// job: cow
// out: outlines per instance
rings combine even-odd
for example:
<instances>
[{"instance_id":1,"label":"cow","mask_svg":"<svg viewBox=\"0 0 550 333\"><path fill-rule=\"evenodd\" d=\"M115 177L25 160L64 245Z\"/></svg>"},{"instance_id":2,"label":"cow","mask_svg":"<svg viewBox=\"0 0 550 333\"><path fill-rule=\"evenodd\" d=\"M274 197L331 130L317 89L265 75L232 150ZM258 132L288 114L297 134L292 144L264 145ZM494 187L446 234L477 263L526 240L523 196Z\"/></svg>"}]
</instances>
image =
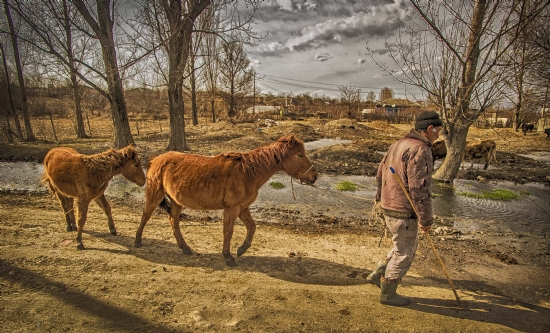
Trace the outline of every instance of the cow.
<instances>
[{"instance_id":1,"label":"cow","mask_svg":"<svg viewBox=\"0 0 550 333\"><path fill-rule=\"evenodd\" d=\"M527 132L532 132L534 128L534 124L528 124L522 123L521 126L522 131L524 135L525 136Z\"/></svg>"},{"instance_id":2,"label":"cow","mask_svg":"<svg viewBox=\"0 0 550 333\"><path fill-rule=\"evenodd\" d=\"M481 141L474 141L466 144L464 155L464 161L468 157L471 163L471 168L473 168L473 162L475 158L483 158L486 163L483 170L487 169L489 164L494 160L497 164L496 155L496 143L491 140L485 140Z\"/></svg>"},{"instance_id":3,"label":"cow","mask_svg":"<svg viewBox=\"0 0 550 333\"><path fill-rule=\"evenodd\" d=\"M546 139L547 141L550 136L550 128L546 128L544 131L544 132L547 136Z\"/></svg>"},{"instance_id":4,"label":"cow","mask_svg":"<svg viewBox=\"0 0 550 333\"><path fill-rule=\"evenodd\" d=\"M444 140L440 140L442 141L437 141L432 144L432 153L433 161L434 165L437 159L445 158L447 153L446 149L446 145Z\"/></svg>"}]
</instances>

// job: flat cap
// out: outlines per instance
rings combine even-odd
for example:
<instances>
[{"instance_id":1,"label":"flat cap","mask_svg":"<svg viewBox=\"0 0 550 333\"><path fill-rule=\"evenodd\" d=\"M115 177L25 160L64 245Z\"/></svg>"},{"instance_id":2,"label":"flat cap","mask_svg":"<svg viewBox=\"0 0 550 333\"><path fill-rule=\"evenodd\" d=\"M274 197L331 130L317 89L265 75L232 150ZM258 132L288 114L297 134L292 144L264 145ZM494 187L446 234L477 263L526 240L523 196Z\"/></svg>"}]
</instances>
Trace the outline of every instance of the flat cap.
<instances>
[{"instance_id":1,"label":"flat cap","mask_svg":"<svg viewBox=\"0 0 550 333\"><path fill-rule=\"evenodd\" d=\"M434 127L438 126L442 126L443 124L438 113L434 111L423 111L423 112L419 114L416 118L415 127L416 130L424 130L426 129L431 125L435 126Z\"/></svg>"}]
</instances>

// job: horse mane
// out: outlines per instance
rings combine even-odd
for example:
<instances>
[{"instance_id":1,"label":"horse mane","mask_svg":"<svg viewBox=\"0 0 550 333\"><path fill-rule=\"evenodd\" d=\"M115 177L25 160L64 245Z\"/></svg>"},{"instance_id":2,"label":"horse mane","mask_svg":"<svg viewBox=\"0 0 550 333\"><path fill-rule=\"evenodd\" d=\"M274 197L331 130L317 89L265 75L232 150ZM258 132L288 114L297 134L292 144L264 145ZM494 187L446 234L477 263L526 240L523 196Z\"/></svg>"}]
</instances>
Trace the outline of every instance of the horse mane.
<instances>
[{"instance_id":1,"label":"horse mane","mask_svg":"<svg viewBox=\"0 0 550 333\"><path fill-rule=\"evenodd\" d=\"M98 170L106 170L114 166L121 166L124 160L124 156L126 155L129 150L134 149L131 147L126 147L119 150L118 151L112 148L104 152L91 155L84 156L83 159L87 167Z\"/></svg>"},{"instance_id":2,"label":"horse mane","mask_svg":"<svg viewBox=\"0 0 550 333\"><path fill-rule=\"evenodd\" d=\"M276 142L262 146L247 152L229 152L222 154L225 156L238 161L237 167L241 168L243 172L250 176L254 176L261 172L261 171L273 169L277 164L281 163L290 150L294 149L297 146L301 146L302 151L305 151L302 141L293 135L288 135L283 137L282 137Z\"/></svg>"}]
</instances>

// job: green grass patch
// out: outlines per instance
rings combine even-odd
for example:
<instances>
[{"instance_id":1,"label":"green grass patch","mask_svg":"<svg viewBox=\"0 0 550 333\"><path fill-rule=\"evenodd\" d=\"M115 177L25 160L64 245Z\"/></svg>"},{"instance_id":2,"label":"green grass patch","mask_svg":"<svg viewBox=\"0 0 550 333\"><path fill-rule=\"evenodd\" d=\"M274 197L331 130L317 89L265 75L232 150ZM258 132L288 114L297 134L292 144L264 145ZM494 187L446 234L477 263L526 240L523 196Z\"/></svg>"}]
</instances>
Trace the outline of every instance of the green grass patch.
<instances>
[{"instance_id":1,"label":"green grass patch","mask_svg":"<svg viewBox=\"0 0 550 333\"><path fill-rule=\"evenodd\" d=\"M348 181L344 181L337 184L336 185L336 189L340 191L356 191L358 187L358 185L352 182Z\"/></svg>"},{"instance_id":2,"label":"green grass patch","mask_svg":"<svg viewBox=\"0 0 550 333\"><path fill-rule=\"evenodd\" d=\"M518 199L520 195L514 192L507 190L495 189L491 191L484 191L480 193L462 192L456 193L459 195L465 196L478 199L484 199L497 200L506 201Z\"/></svg>"},{"instance_id":3,"label":"green grass patch","mask_svg":"<svg viewBox=\"0 0 550 333\"><path fill-rule=\"evenodd\" d=\"M280 182L272 182L268 185L275 189L281 189L285 188L285 185Z\"/></svg>"}]
</instances>

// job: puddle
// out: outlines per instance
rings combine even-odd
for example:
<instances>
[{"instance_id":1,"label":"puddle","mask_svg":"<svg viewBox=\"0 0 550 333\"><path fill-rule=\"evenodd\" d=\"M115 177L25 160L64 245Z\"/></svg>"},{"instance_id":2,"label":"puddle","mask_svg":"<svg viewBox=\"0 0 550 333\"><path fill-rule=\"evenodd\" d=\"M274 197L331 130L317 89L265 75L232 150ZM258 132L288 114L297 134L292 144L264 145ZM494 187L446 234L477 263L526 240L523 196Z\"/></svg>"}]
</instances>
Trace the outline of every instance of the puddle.
<instances>
[{"instance_id":1,"label":"puddle","mask_svg":"<svg viewBox=\"0 0 550 333\"><path fill-rule=\"evenodd\" d=\"M549 164L550 164L550 152L531 152L533 153L525 154L517 154L520 156L533 159L537 161L543 162Z\"/></svg>"},{"instance_id":2,"label":"puddle","mask_svg":"<svg viewBox=\"0 0 550 333\"><path fill-rule=\"evenodd\" d=\"M308 150L313 150L326 147L341 144L345 144L353 142L350 140L329 139L321 139L316 141L308 142L304 143L305 149Z\"/></svg>"}]
</instances>

